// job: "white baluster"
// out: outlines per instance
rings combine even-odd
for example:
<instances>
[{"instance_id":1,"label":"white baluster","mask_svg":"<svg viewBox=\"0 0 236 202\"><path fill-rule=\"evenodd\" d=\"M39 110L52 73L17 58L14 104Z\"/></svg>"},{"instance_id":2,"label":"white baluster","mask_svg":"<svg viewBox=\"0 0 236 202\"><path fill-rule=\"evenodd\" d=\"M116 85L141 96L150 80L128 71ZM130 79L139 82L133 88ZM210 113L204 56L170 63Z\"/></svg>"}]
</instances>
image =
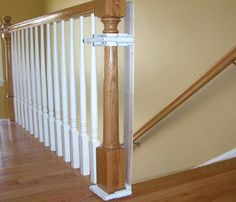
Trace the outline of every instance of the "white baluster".
<instances>
[{"instance_id":1,"label":"white baluster","mask_svg":"<svg viewBox=\"0 0 236 202\"><path fill-rule=\"evenodd\" d=\"M38 113L38 125L39 137L39 141L42 142L44 141L43 133L43 129L42 114L42 108L41 91L41 76L40 69L39 52L39 46L38 35L39 35L38 31L38 27L35 27L35 60L36 78L36 87L37 95Z\"/></svg>"},{"instance_id":2,"label":"white baluster","mask_svg":"<svg viewBox=\"0 0 236 202\"><path fill-rule=\"evenodd\" d=\"M54 69L53 67L54 73L53 71L54 79L54 93L55 111L55 120L56 138L56 151L58 156L62 156L62 134L61 129L62 125L61 121L61 117L60 94L60 89L58 63L58 58L57 33L57 24L55 21L53 24L53 46L53 51Z\"/></svg>"},{"instance_id":3,"label":"white baluster","mask_svg":"<svg viewBox=\"0 0 236 202\"><path fill-rule=\"evenodd\" d=\"M17 95L16 93L17 101L17 108L18 118L18 122L17 122L20 126L21 122L21 118L22 120L21 113L20 97L20 90L19 75L19 68L18 53L18 49L17 36L17 32L14 32L15 38L14 36L15 51L14 49L15 53L15 69L16 75L15 73L16 81L16 89Z\"/></svg>"},{"instance_id":4,"label":"white baluster","mask_svg":"<svg viewBox=\"0 0 236 202\"><path fill-rule=\"evenodd\" d=\"M13 44L14 42L14 48L15 68L14 66L15 72L15 84L16 92L15 96L16 98L17 118L17 122L19 125L20 121L20 109L19 105L20 107L19 102L19 90L18 77L17 73L18 69L17 51L17 33L15 32L13 32L14 39Z\"/></svg>"},{"instance_id":5,"label":"white baluster","mask_svg":"<svg viewBox=\"0 0 236 202\"><path fill-rule=\"evenodd\" d=\"M23 91L24 108L25 122L25 126L24 124L26 131L29 131L28 112L28 107L27 92L27 88L26 75L26 71L25 54L25 41L24 30L21 30L21 35L22 47L21 45L22 53L22 67L21 65L22 71L23 88Z\"/></svg>"},{"instance_id":6,"label":"white baluster","mask_svg":"<svg viewBox=\"0 0 236 202\"><path fill-rule=\"evenodd\" d=\"M21 120L20 124L24 129L25 122L24 109L24 105L23 88L22 72L21 53L21 42L20 31L17 32L18 44L18 73L19 89L19 93L20 97L19 98L20 104L20 108Z\"/></svg>"},{"instance_id":7,"label":"white baluster","mask_svg":"<svg viewBox=\"0 0 236 202\"><path fill-rule=\"evenodd\" d=\"M91 131L90 150L90 170L91 174L90 179L91 177L91 182L95 184L97 183L97 176L96 157L96 149L100 144L99 140L98 139L98 106L97 87L97 77L96 58L96 49L93 45L91 48L91 62L90 79L91 85L90 83L91 103ZM95 17L93 13L91 16L91 29L92 33L90 34L94 35L96 27L95 26Z\"/></svg>"},{"instance_id":8,"label":"white baluster","mask_svg":"<svg viewBox=\"0 0 236 202\"><path fill-rule=\"evenodd\" d=\"M79 156L79 134L77 128L77 120L76 97L76 92L75 73L75 60L74 53L75 55L74 42L74 20L72 19L70 19L70 103L71 127L70 131L71 141L71 154L72 158L71 160L71 164L73 168L78 168L80 167Z\"/></svg>"},{"instance_id":9,"label":"white baluster","mask_svg":"<svg viewBox=\"0 0 236 202\"><path fill-rule=\"evenodd\" d=\"M16 76L15 74L16 80L16 87L17 95L16 93L17 101L17 106L18 120L18 124L21 125L21 119L22 119L21 115L21 111L20 94L20 89L19 72L19 68L18 51L17 32L14 32L15 38L14 37L15 51L14 49L15 53L15 68Z\"/></svg>"},{"instance_id":10,"label":"white baluster","mask_svg":"<svg viewBox=\"0 0 236 202\"><path fill-rule=\"evenodd\" d=\"M29 58L29 30L27 29L25 30L26 34L26 75L27 87L28 93L27 91L28 99L28 113L29 117L28 115L29 121L29 130L30 134L33 134L33 109L32 104L31 87L30 71Z\"/></svg>"},{"instance_id":11,"label":"white baluster","mask_svg":"<svg viewBox=\"0 0 236 202\"><path fill-rule=\"evenodd\" d=\"M47 24L47 75L48 99L49 118L49 129L50 143L50 147L51 151L55 151L56 150L55 143L55 131L54 124L55 119L54 118L54 114L53 109L54 111L53 100L53 94L52 77L52 72L51 55L51 45L50 28L50 24Z\"/></svg>"},{"instance_id":12,"label":"white baluster","mask_svg":"<svg viewBox=\"0 0 236 202\"><path fill-rule=\"evenodd\" d=\"M84 49L84 45L83 41L84 37L84 18L82 15L80 18L80 117L81 121L80 138L80 158L81 164L80 168L82 176L83 175L89 175L89 170L90 172L89 165L89 138L87 132L87 115L86 96L86 75L85 66Z\"/></svg>"},{"instance_id":13,"label":"white baluster","mask_svg":"<svg viewBox=\"0 0 236 202\"><path fill-rule=\"evenodd\" d=\"M33 116L34 134L35 138L38 138L39 136L38 126L37 113L38 109L36 93L36 89L35 72L35 60L34 47L33 32L33 28L30 28L30 60L31 78L31 88L32 92L33 110Z\"/></svg>"},{"instance_id":14,"label":"white baluster","mask_svg":"<svg viewBox=\"0 0 236 202\"><path fill-rule=\"evenodd\" d=\"M12 32L11 35L11 41L12 39L11 48L11 52L12 68L12 75L13 89L13 93L14 97L13 98L14 106L15 122L18 123L18 119L17 102L17 95L16 86L17 88L16 83L16 64L15 57L16 59L15 50L15 33ZM2 52L0 47L0 52L1 56L0 57L2 56Z\"/></svg>"},{"instance_id":15,"label":"white baluster","mask_svg":"<svg viewBox=\"0 0 236 202\"><path fill-rule=\"evenodd\" d=\"M41 75L42 95L43 113L43 128L44 140L44 144L47 148L49 146L49 142L48 125L48 117L47 100L47 86L46 81L45 64L45 55L44 38L44 25L41 25L40 28L41 28L40 35L40 41L41 47L40 45L41 55L40 53L41 59Z\"/></svg>"},{"instance_id":16,"label":"white baluster","mask_svg":"<svg viewBox=\"0 0 236 202\"><path fill-rule=\"evenodd\" d=\"M68 103L67 84L67 75L66 64L65 37L65 22L63 21L61 21L61 72L62 98L62 127L63 147L63 153L64 161L66 162L70 162L70 139L69 134L68 115Z\"/></svg>"}]
</instances>

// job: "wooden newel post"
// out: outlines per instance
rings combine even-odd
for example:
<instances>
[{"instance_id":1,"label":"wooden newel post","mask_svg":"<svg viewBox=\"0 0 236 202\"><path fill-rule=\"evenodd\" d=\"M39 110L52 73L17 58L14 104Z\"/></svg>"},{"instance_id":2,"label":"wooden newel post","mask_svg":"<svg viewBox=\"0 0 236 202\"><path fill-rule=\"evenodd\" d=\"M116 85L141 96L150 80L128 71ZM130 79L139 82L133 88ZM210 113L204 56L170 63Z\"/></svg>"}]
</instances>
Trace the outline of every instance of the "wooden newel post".
<instances>
[{"instance_id":1,"label":"wooden newel post","mask_svg":"<svg viewBox=\"0 0 236 202\"><path fill-rule=\"evenodd\" d=\"M99 187L108 193L111 193L118 190L125 188L125 151L124 147L120 144L119 139L119 106L118 99L119 101L118 92L118 48L116 47L107 46L105 49L105 63L104 72L103 95L103 141L102 146L97 148L97 182ZM118 26L120 19L125 16L126 6L126 0L95 0L96 16L101 18L101 20L104 24L104 33L118 33Z\"/></svg>"},{"instance_id":2,"label":"wooden newel post","mask_svg":"<svg viewBox=\"0 0 236 202\"><path fill-rule=\"evenodd\" d=\"M2 33L2 37L5 43L6 64L6 98L7 114L7 118L11 120L12 121L14 121L14 114L13 97L14 99L13 90L12 71L11 51L11 36L7 29L11 24L11 17L9 16L3 16L2 19L2 28L3 32Z\"/></svg>"}]
</instances>

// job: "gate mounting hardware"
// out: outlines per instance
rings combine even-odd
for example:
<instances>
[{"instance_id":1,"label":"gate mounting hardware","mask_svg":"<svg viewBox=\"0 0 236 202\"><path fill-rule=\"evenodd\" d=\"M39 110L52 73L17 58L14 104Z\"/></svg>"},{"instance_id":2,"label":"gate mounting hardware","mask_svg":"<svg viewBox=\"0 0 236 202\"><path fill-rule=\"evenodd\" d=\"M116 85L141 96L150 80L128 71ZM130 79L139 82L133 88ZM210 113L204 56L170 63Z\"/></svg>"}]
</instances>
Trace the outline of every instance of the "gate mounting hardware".
<instances>
[{"instance_id":1,"label":"gate mounting hardware","mask_svg":"<svg viewBox=\"0 0 236 202\"><path fill-rule=\"evenodd\" d=\"M84 40L85 43L89 43L93 45L94 46L129 46L133 45L134 41L134 37L132 35L124 34L114 34L108 33L110 34L96 34L89 38L85 39Z\"/></svg>"}]
</instances>

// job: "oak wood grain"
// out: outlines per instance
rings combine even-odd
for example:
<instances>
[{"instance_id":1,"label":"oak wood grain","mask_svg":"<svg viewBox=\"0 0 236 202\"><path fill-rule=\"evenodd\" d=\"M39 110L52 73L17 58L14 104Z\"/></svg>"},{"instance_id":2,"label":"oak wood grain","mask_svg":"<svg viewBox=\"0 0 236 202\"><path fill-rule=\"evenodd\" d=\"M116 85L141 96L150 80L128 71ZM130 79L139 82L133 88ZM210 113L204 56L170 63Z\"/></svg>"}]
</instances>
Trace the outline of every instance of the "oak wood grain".
<instances>
[{"instance_id":1,"label":"oak wood grain","mask_svg":"<svg viewBox=\"0 0 236 202\"><path fill-rule=\"evenodd\" d=\"M62 21L63 20L68 20L71 18L77 18L81 16L87 16L95 12L94 1L89 1L89 2L68 8L58 11L45 15L34 18L21 22L11 25L8 30L9 30L9 32L26 28L33 27L49 23Z\"/></svg>"},{"instance_id":2,"label":"oak wood grain","mask_svg":"<svg viewBox=\"0 0 236 202\"><path fill-rule=\"evenodd\" d=\"M63 199L66 201L102 201L88 189L90 182L89 177L85 177L81 176L79 169L75 170L71 168L69 164L64 163L62 159L57 157L55 153L51 152L40 143L36 139L14 123L13 122L9 125L4 123L0 123L0 201L22 201L26 202L39 201L63 201Z\"/></svg>"},{"instance_id":3,"label":"oak wood grain","mask_svg":"<svg viewBox=\"0 0 236 202\"><path fill-rule=\"evenodd\" d=\"M125 188L125 154L126 152L124 147L120 144L119 139L119 106L118 73L118 48L114 46L105 46L104 51L105 58L104 65L103 93L103 141L101 147L97 147L97 182L99 187L108 193L112 193ZM104 25L104 33L118 33L118 25L121 20L121 17L125 16L126 1L122 0L95 0L96 8L101 8L96 10L95 14L100 18Z\"/></svg>"}]
</instances>

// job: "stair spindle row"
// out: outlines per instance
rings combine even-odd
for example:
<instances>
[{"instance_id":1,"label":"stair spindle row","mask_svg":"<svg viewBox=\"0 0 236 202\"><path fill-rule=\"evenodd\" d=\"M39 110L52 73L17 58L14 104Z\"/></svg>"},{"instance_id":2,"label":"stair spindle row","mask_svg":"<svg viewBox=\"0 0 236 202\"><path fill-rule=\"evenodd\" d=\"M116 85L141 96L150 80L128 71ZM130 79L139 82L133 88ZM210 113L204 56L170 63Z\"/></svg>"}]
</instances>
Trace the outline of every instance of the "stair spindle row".
<instances>
[{"instance_id":1,"label":"stair spindle row","mask_svg":"<svg viewBox=\"0 0 236 202\"><path fill-rule=\"evenodd\" d=\"M66 37L65 26L65 21L33 27L15 31L11 33L12 42L11 46L12 50L13 78L15 120L18 124L42 143L52 151L55 151L58 156L62 156L65 162L70 162L73 168L80 168L82 175L91 175L91 181L96 184L96 149L100 144L98 138L98 109L97 86L96 53L95 47L91 47L90 93L91 99L90 105L91 113L91 138L88 133L87 122L86 72L85 59L84 32L84 18L82 15L79 20L80 26L80 31L79 35L75 37L75 19L69 19L69 27L70 35L68 41ZM79 68L79 80L80 86L78 94L80 101L80 120L77 117L77 102L76 73L75 68ZM76 37L79 39L79 66L77 67L75 63L75 45ZM95 34L95 18L93 13L91 16L91 34ZM60 23L60 43L58 43L58 26ZM66 56L67 43L69 43L69 57ZM80 130L78 128L77 121L80 121ZM58 56L60 50L60 59Z\"/></svg>"}]
</instances>

